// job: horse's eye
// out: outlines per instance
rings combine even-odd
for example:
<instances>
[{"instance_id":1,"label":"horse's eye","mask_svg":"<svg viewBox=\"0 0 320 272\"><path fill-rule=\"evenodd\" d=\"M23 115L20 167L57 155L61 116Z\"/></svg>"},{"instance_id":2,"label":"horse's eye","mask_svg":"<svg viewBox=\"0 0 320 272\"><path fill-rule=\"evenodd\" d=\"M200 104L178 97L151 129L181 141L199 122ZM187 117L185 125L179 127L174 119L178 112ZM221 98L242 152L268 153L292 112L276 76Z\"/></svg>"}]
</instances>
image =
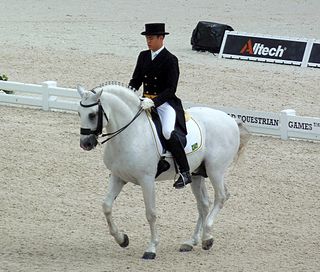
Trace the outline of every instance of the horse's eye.
<instances>
[{"instance_id":1,"label":"horse's eye","mask_svg":"<svg viewBox=\"0 0 320 272\"><path fill-rule=\"evenodd\" d=\"M89 119L92 120L94 120L96 116L96 114L94 113L90 113L89 115Z\"/></svg>"}]
</instances>

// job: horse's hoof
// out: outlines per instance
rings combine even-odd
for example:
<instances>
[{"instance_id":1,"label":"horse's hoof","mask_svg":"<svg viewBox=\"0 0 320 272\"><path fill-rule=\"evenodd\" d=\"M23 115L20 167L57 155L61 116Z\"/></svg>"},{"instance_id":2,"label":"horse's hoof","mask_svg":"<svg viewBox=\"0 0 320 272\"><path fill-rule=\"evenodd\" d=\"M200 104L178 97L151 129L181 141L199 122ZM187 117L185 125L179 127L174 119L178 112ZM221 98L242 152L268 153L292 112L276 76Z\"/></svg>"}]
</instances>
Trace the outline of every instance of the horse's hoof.
<instances>
[{"instance_id":1,"label":"horse's hoof","mask_svg":"<svg viewBox=\"0 0 320 272\"><path fill-rule=\"evenodd\" d=\"M156 255L155 253L151 252L145 252L142 258L148 260L150 260L155 259Z\"/></svg>"},{"instance_id":2,"label":"horse's hoof","mask_svg":"<svg viewBox=\"0 0 320 272\"><path fill-rule=\"evenodd\" d=\"M193 246L192 246L188 244L182 244L179 250L181 252L189 252L193 250Z\"/></svg>"},{"instance_id":3,"label":"horse's hoof","mask_svg":"<svg viewBox=\"0 0 320 272\"><path fill-rule=\"evenodd\" d=\"M202 249L207 250L209 250L213 245L213 238L210 239L205 241L202 241Z\"/></svg>"},{"instance_id":4,"label":"horse's hoof","mask_svg":"<svg viewBox=\"0 0 320 272\"><path fill-rule=\"evenodd\" d=\"M124 248L128 246L129 244L129 239L127 235L125 233L124 235L124 241L119 245L123 248Z\"/></svg>"}]
</instances>

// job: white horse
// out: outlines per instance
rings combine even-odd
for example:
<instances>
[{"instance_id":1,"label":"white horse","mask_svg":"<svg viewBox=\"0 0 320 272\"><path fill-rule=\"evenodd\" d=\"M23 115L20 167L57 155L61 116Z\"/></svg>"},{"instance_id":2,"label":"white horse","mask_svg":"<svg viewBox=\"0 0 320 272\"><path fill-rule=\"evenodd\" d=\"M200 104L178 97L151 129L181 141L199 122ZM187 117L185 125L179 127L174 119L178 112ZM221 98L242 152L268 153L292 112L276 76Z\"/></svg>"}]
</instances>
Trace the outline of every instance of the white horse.
<instances>
[{"instance_id":1,"label":"white horse","mask_svg":"<svg viewBox=\"0 0 320 272\"><path fill-rule=\"evenodd\" d=\"M141 109L139 96L132 90L115 84L98 87L90 91L85 91L81 86L77 88L81 98L79 113L81 121L81 128L80 145L85 150L92 150L97 144L98 137L104 127L110 139L105 145L104 156L104 163L111 172L107 194L103 204L103 211L106 217L110 233L121 247L127 247L129 243L128 236L124 233L120 232L114 222L112 215L112 209L114 201L126 183L131 182L141 186L146 210L146 217L150 225L151 235L150 242L143 256L144 259L154 259L156 255L156 248L159 242L156 224L155 180L173 180L176 174L173 159L167 159L171 166L169 170L163 173L156 179L157 165L160 158L146 112ZM203 176L195 175L192 178L191 188L196 200L199 215L195 230L190 240L185 241L180 247L180 251L191 251L201 240L203 250L211 249L213 242L211 231L214 220L229 195L224 183L224 176L227 169L241 148L240 137L242 126L224 112L205 107L195 107L187 110L200 126L203 136L203 145L201 149L187 156L191 172L205 171L213 186L215 193L214 204L211 206Z\"/></svg>"}]
</instances>

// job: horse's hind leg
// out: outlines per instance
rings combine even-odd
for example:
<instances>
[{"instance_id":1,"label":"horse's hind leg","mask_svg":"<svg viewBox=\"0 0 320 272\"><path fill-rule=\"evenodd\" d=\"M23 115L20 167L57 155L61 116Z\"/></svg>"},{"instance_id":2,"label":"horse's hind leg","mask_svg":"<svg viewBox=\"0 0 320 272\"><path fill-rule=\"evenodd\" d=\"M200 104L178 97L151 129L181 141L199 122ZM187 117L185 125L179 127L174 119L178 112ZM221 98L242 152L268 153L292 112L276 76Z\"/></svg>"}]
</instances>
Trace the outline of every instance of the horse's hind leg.
<instances>
[{"instance_id":1,"label":"horse's hind leg","mask_svg":"<svg viewBox=\"0 0 320 272\"><path fill-rule=\"evenodd\" d=\"M203 229L202 244L202 248L206 250L210 249L212 247L213 243L213 239L211 233L213 223L217 215L222 208L225 202L229 196L229 194L224 183L224 175L225 171L219 171L215 170L211 171L207 168L207 173L212 184L213 185L215 194L214 199L214 204L209 213Z\"/></svg>"},{"instance_id":2,"label":"horse's hind leg","mask_svg":"<svg viewBox=\"0 0 320 272\"><path fill-rule=\"evenodd\" d=\"M204 178L200 176L193 176L191 185L192 191L196 199L197 203L198 214L198 218L195 230L193 235L190 240L185 241L181 246L180 249L181 252L185 252L190 251L198 244L201 237L202 232L204 223L205 223L207 215L208 215L209 209L210 204L206 186L204 180Z\"/></svg>"},{"instance_id":3,"label":"horse's hind leg","mask_svg":"<svg viewBox=\"0 0 320 272\"><path fill-rule=\"evenodd\" d=\"M110 233L121 247L127 247L129 243L129 240L127 235L120 232L119 231L113 220L112 215L112 209L114 201L121 191L123 187L126 184L121 179L113 175L111 175L109 181L108 192L106 197L103 203L103 211L107 220L107 221L109 228Z\"/></svg>"}]
</instances>

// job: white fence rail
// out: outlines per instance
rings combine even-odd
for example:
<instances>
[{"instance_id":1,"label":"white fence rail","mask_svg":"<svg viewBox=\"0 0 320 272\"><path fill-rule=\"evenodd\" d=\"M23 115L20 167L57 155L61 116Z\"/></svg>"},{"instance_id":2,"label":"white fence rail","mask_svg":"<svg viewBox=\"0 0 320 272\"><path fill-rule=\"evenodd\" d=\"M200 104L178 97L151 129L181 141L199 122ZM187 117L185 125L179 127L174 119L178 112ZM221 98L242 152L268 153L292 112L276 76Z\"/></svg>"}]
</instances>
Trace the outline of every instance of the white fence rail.
<instances>
[{"instance_id":1,"label":"white fence rail","mask_svg":"<svg viewBox=\"0 0 320 272\"><path fill-rule=\"evenodd\" d=\"M218 107L214 107L227 113L231 116L242 120L247 126L251 133L275 136L285 140L293 138L312 140L320 140L320 118L297 116L295 110L290 109L281 111L280 113L276 113L253 111L238 108ZM0 90L14 91L14 94L0 93L0 104L14 104L39 107L46 111L53 110L77 111L80 99L76 89L57 87L56 81L48 81L44 82L40 85L6 81L0 81ZM185 108L191 107L199 104L186 103L184 103Z\"/></svg>"},{"instance_id":2,"label":"white fence rail","mask_svg":"<svg viewBox=\"0 0 320 272\"><path fill-rule=\"evenodd\" d=\"M57 87L57 82L53 81L47 81L42 83L42 85L19 83L20 82L0 81L0 90L14 91L14 94L0 93L0 103L15 104L31 106L40 107L44 110L47 111L52 109L56 109L70 111L76 111L80 99L78 94L75 89Z\"/></svg>"}]
</instances>

